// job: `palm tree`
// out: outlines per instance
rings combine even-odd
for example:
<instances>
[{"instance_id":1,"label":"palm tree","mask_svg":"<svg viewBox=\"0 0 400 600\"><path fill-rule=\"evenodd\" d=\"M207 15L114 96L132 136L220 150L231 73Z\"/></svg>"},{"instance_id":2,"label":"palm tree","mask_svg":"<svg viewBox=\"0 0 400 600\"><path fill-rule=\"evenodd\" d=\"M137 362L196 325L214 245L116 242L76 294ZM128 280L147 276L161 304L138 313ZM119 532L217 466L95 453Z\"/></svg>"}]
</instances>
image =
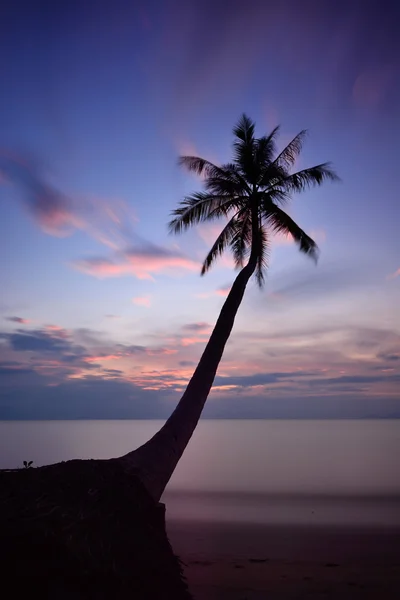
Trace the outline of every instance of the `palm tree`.
<instances>
[{"instance_id":1,"label":"palm tree","mask_svg":"<svg viewBox=\"0 0 400 600\"><path fill-rule=\"evenodd\" d=\"M221 253L228 248L232 251L236 266L240 270L225 301L213 331L197 367L179 403L164 425L146 444L121 458L128 468L137 473L154 500L158 502L197 425L215 377L217 369L232 328L249 279L254 275L259 286L263 286L269 251L270 233L278 232L291 236L297 244L300 251L316 260L318 255L317 245L295 222L283 209L294 193L303 191L312 186L320 185L326 180L338 180L328 162L292 173L291 170L302 148L306 131L301 131L280 153L276 153L276 140L279 130L277 126L269 135L255 138L255 124L244 113L234 128L233 162L218 166L202 158L191 156L180 156L179 164L204 178L204 191L194 193L185 198L174 212L169 226L171 233L180 233L197 224L223 217L228 220L205 259L201 271L202 275L206 273Z\"/></svg>"}]
</instances>

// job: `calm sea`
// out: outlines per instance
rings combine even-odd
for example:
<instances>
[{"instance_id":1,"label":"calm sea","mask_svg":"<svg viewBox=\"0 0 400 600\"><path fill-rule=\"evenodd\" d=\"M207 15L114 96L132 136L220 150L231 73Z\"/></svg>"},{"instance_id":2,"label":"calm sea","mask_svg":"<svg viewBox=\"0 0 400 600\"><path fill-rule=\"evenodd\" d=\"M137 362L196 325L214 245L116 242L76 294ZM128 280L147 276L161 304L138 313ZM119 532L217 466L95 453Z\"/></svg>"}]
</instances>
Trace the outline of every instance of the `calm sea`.
<instances>
[{"instance_id":1,"label":"calm sea","mask_svg":"<svg viewBox=\"0 0 400 600\"><path fill-rule=\"evenodd\" d=\"M287 420L202 420L198 427L168 487L165 498L170 519L189 519L270 523L327 524L347 524L391 526L400 526L400 420L327 420L323 421ZM160 421L38 421L0 422L0 468L13 468L21 466L23 460L33 460L37 466L74 458L107 458L121 455L145 442L162 425Z\"/></svg>"}]
</instances>

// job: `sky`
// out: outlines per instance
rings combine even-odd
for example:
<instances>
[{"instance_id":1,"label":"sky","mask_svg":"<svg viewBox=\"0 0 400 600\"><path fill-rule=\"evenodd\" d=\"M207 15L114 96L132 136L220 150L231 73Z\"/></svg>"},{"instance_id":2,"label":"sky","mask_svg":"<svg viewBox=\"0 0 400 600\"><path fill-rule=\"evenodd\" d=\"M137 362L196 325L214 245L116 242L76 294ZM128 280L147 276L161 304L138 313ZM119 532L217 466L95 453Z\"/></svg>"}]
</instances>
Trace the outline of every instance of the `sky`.
<instances>
[{"instance_id":1,"label":"sky","mask_svg":"<svg viewBox=\"0 0 400 600\"><path fill-rule=\"evenodd\" d=\"M198 361L236 273L228 253L205 277L200 277L200 264L223 224L204 224L179 237L170 236L167 227L171 212L187 193L201 190L202 180L182 171L177 164L179 154L197 154L218 163L230 160L233 126L244 111L256 122L259 136L280 125L280 144L285 144L303 128L309 131L298 169L330 160L342 180L294 197L288 213L316 240L322 253L317 267L286 238L274 236L266 285L261 292L253 281L248 287L203 416L210 418L337 418L400 417L400 261L398 169L398 143L400 132L400 43L397 33L399 11L394 2L323 0L270 2L266 0L195 2L185 0L29 2L5 2L0 11L0 271L0 419L165 418L173 410Z\"/></svg>"}]
</instances>

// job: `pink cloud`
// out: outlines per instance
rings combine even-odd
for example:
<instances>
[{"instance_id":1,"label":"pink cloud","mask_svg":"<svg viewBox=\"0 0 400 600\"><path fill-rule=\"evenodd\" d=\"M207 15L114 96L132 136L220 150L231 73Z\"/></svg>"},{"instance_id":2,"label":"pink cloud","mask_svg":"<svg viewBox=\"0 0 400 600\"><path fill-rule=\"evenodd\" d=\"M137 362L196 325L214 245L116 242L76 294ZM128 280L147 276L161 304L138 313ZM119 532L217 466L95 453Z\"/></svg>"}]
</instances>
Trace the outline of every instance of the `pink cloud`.
<instances>
[{"instance_id":1,"label":"pink cloud","mask_svg":"<svg viewBox=\"0 0 400 600\"><path fill-rule=\"evenodd\" d=\"M198 149L193 143L187 140L181 138L177 138L175 141L175 145L178 151L179 155L188 156L202 156L201 152Z\"/></svg>"},{"instance_id":2,"label":"pink cloud","mask_svg":"<svg viewBox=\"0 0 400 600\"><path fill-rule=\"evenodd\" d=\"M116 199L105 199L94 196L88 196L65 200L65 206L50 206L38 216L38 222L43 231L53 236L62 237L70 236L77 230L85 232L90 237L113 250L118 250L126 246L130 239L130 229L138 220L134 211L125 201Z\"/></svg>"},{"instance_id":3,"label":"pink cloud","mask_svg":"<svg viewBox=\"0 0 400 600\"><path fill-rule=\"evenodd\" d=\"M80 199L79 204L86 208L84 212L85 220L81 228L90 236L104 245L114 250L120 250L124 248L131 242L134 235L134 228L139 220L134 210L128 203L121 199L104 199L94 196Z\"/></svg>"},{"instance_id":4,"label":"pink cloud","mask_svg":"<svg viewBox=\"0 0 400 600\"><path fill-rule=\"evenodd\" d=\"M215 290L208 292L196 294L196 297L204 299L207 299L211 297L218 296L227 297L231 288L231 285L227 285L229 286L224 286Z\"/></svg>"},{"instance_id":5,"label":"pink cloud","mask_svg":"<svg viewBox=\"0 0 400 600\"><path fill-rule=\"evenodd\" d=\"M10 317L7 317L6 320L17 323L22 324L28 324L32 321L29 319L23 318L21 317L14 316Z\"/></svg>"},{"instance_id":6,"label":"pink cloud","mask_svg":"<svg viewBox=\"0 0 400 600\"><path fill-rule=\"evenodd\" d=\"M352 96L353 101L358 107L370 109L377 108L385 99L396 75L396 70L390 65L383 66L379 64L379 67L364 69L358 76L353 85Z\"/></svg>"},{"instance_id":7,"label":"pink cloud","mask_svg":"<svg viewBox=\"0 0 400 600\"><path fill-rule=\"evenodd\" d=\"M181 345L183 346L187 346L196 344L201 343L205 343L206 340L207 342L207 337L201 336L203 337L198 336L200 337L192 336L194 337L185 337L181 339Z\"/></svg>"},{"instance_id":8,"label":"pink cloud","mask_svg":"<svg viewBox=\"0 0 400 600\"><path fill-rule=\"evenodd\" d=\"M398 269L393 273L388 276L388 279L395 279L396 277L400 277L400 268Z\"/></svg>"},{"instance_id":9,"label":"pink cloud","mask_svg":"<svg viewBox=\"0 0 400 600\"><path fill-rule=\"evenodd\" d=\"M73 265L76 269L84 273L95 276L100 279L110 277L119 277L125 275L132 274L132 271L127 264L117 264L105 258L100 258L94 259L85 259L75 262Z\"/></svg>"},{"instance_id":10,"label":"pink cloud","mask_svg":"<svg viewBox=\"0 0 400 600\"><path fill-rule=\"evenodd\" d=\"M142 296L134 297L132 300L133 303L139 306L148 307L150 307L151 303L151 296L149 295L145 296Z\"/></svg>"},{"instance_id":11,"label":"pink cloud","mask_svg":"<svg viewBox=\"0 0 400 600\"><path fill-rule=\"evenodd\" d=\"M69 335L68 331L61 327L56 325L45 325L44 328L45 332L54 337L57 337L62 339L66 339L70 336Z\"/></svg>"},{"instance_id":12,"label":"pink cloud","mask_svg":"<svg viewBox=\"0 0 400 600\"><path fill-rule=\"evenodd\" d=\"M96 363L104 361L117 360L121 359L121 355L111 354L109 355L105 355L93 356L85 357L84 356L83 361L87 363Z\"/></svg>"},{"instance_id":13,"label":"pink cloud","mask_svg":"<svg viewBox=\"0 0 400 600\"><path fill-rule=\"evenodd\" d=\"M150 348L146 348L146 354L150 356L171 355L175 354L179 351L178 350L171 348L164 347L156 348L152 348L148 347Z\"/></svg>"},{"instance_id":14,"label":"pink cloud","mask_svg":"<svg viewBox=\"0 0 400 600\"><path fill-rule=\"evenodd\" d=\"M38 211L36 217L42 230L46 233L55 237L67 237L71 235L74 229L83 229L84 222L76 215L61 206L55 206L44 210Z\"/></svg>"},{"instance_id":15,"label":"pink cloud","mask_svg":"<svg viewBox=\"0 0 400 600\"><path fill-rule=\"evenodd\" d=\"M202 240L208 247L212 246L223 229L227 223L229 219L222 218L216 223L206 223L202 224L197 227L197 232L199 236Z\"/></svg>"},{"instance_id":16,"label":"pink cloud","mask_svg":"<svg viewBox=\"0 0 400 600\"><path fill-rule=\"evenodd\" d=\"M139 375L130 378L134 383L145 389L161 390L164 389L173 389L177 386L183 386L187 383L189 376L186 371L174 369L165 369L163 370L142 371Z\"/></svg>"},{"instance_id":17,"label":"pink cloud","mask_svg":"<svg viewBox=\"0 0 400 600\"><path fill-rule=\"evenodd\" d=\"M131 240L131 233L130 229L138 220L132 208L125 201L118 199L104 199L94 196L72 197L61 192L48 183L33 163L25 158L14 154L2 149L0 153L1 170L5 178L22 188L23 193L21 198L25 207L33 217L41 229L47 234L58 237L64 237L72 235L77 230L83 231L88 235L103 244L115 250L126 246Z\"/></svg>"},{"instance_id":18,"label":"pink cloud","mask_svg":"<svg viewBox=\"0 0 400 600\"><path fill-rule=\"evenodd\" d=\"M117 277L130 275L143 280L153 280L153 274L179 275L186 271L198 272L200 267L198 263L190 259L175 253L151 246L147 249L143 250L130 250L115 256L113 260L102 258L85 259L75 262L73 266L80 271L98 278Z\"/></svg>"},{"instance_id":19,"label":"pink cloud","mask_svg":"<svg viewBox=\"0 0 400 600\"><path fill-rule=\"evenodd\" d=\"M227 297L230 291L231 287L230 285L228 286L222 287L216 290L215 293L216 295L224 297Z\"/></svg>"}]
</instances>

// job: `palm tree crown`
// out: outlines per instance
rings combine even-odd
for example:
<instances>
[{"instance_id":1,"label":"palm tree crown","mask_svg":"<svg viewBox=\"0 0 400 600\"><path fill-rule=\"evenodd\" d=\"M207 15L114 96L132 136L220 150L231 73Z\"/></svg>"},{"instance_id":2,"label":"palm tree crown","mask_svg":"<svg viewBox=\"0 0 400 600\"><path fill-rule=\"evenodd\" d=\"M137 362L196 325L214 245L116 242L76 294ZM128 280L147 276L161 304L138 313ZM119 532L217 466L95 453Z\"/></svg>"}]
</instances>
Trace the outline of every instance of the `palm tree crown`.
<instances>
[{"instance_id":1,"label":"palm tree crown","mask_svg":"<svg viewBox=\"0 0 400 600\"><path fill-rule=\"evenodd\" d=\"M259 138L255 138L255 123L243 113L234 129L233 162L218 166L205 159L194 156L180 156L179 163L190 171L204 176L204 191L193 193L185 198L173 213L174 218L169 224L170 232L179 233L196 224L222 217L229 219L205 259L201 271L202 275L207 272L217 257L228 248L232 251L236 267L241 268L246 260L253 263L254 271L258 284L262 287L267 263L270 233L275 232L291 235L301 251L316 260L318 256L318 249L314 240L306 234L282 208L290 200L293 193L302 191L311 186L319 185L326 179L335 180L339 179L328 162L295 172L291 170L301 150L307 130L302 131L278 154L276 150L276 140L279 130L278 126L268 135Z\"/></svg>"}]
</instances>

